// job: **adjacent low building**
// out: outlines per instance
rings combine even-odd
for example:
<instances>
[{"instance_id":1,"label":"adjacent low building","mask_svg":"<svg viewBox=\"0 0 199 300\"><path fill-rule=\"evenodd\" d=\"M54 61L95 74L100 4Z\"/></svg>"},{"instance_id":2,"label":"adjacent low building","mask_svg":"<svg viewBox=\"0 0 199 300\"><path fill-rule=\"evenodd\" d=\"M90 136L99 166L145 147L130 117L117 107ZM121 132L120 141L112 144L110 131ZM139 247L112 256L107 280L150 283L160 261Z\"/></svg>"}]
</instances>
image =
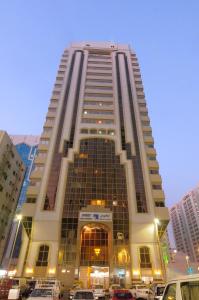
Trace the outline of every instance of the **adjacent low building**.
<instances>
[{"instance_id":1,"label":"adjacent low building","mask_svg":"<svg viewBox=\"0 0 199 300\"><path fill-rule=\"evenodd\" d=\"M39 143L40 136L28 135L9 135L12 141L26 168L23 182L22 186L17 205L17 212L20 214L21 207L26 199L26 192L28 188L30 181L30 175L34 168L34 160L36 156L37 152L37 148ZM14 219L11 231L9 237L9 241L6 246L6 249L2 264L4 268L7 268L9 262L9 264L12 269L15 269L20 250L21 242L21 235L22 227L18 228L18 223ZM17 233L16 242L15 237ZM14 245L14 250L13 248ZM12 254L12 259L11 257Z\"/></svg>"},{"instance_id":2,"label":"adjacent low building","mask_svg":"<svg viewBox=\"0 0 199 300\"><path fill-rule=\"evenodd\" d=\"M0 208L1 212L0 219L0 262L1 264L5 248L8 238L11 226L13 220L19 197L23 181L25 171L25 167L20 156L17 151L8 135L5 131L0 131Z\"/></svg>"}]
</instances>

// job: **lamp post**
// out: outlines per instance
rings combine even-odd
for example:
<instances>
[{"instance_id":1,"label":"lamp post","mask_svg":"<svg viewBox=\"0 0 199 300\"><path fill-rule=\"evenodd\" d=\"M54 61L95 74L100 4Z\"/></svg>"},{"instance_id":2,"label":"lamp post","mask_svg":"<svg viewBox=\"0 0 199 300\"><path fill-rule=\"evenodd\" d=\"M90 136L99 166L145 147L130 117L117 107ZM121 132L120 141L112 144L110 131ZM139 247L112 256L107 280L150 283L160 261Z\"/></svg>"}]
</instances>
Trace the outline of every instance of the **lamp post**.
<instances>
[{"instance_id":1,"label":"lamp post","mask_svg":"<svg viewBox=\"0 0 199 300\"><path fill-rule=\"evenodd\" d=\"M187 256L189 255L185 256L187 267L188 274L190 271L190 267L189 260L189 256Z\"/></svg>"},{"instance_id":2,"label":"lamp post","mask_svg":"<svg viewBox=\"0 0 199 300\"><path fill-rule=\"evenodd\" d=\"M21 214L17 214L16 216L15 214L15 221L19 222L17 224L17 228L15 233L14 240L12 246L10 255L7 267L7 271L9 272L9 270L11 263L13 254L15 247L16 242L19 230L22 218L22 215Z\"/></svg>"}]
</instances>

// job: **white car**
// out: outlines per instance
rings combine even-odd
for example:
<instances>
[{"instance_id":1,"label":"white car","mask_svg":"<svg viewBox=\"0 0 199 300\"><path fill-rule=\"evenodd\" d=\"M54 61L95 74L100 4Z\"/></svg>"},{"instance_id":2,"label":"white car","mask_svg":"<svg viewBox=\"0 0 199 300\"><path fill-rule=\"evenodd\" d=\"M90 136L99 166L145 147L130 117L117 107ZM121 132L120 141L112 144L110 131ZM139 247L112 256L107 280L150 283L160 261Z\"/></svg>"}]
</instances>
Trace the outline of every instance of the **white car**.
<instances>
[{"instance_id":1,"label":"white car","mask_svg":"<svg viewBox=\"0 0 199 300\"><path fill-rule=\"evenodd\" d=\"M53 289L51 288L37 288L35 289L34 289L28 298L28 300L55 300L59 299L54 293Z\"/></svg>"},{"instance_id":2,"label":"white car","mask_svg":"<svg viewBox=\"0 0 199 300\"><path fill-rule=\"evenodd\" d=\"M179 277L175 279L169 281L166 285L163 295L160 299L163 300L171 300L169 299L176 300L198 300L199 298L199 274L195 274L193 275L188 275Z\"/></svg>"},{"instance_id":3,"label":"white car","mask_svg":"<svg viewBox=\"0 0 199 300\"><path fill-rule=\"evenodd\" d=\"M55 297L60 298L61 294L61 282L55 279L47 279L43 280L37 280L35 285L35 289L52 289L53 291L54 298Z\"/></svg>"},{"instance_id":4,"label":"white car","mask_svg":"<svg viewBox=\"0 0 199 300\"><path fill-rule=\"evenodd\" d=\"M93 300L95 299L94 294L92 290L88 290L84 289L85 290L79 290L74 293L74 295L73 300Z\"/></svg>"},{"instance_id":5,"label":"white car","mask_svg":"<svg viewBox=\"0 0 199 300\"><path fill-rule=\"evenodd\" d=\"M105 296L105 290L103 286L104 285L96 284L92 286L92 289L94 293L95 298L104 298Z\"/></svg>"},{"instance_id":6,"label":"white car","mask_svg":"<svg viewBox=\"0 0 199 300\"><path fill-rule=\"evenodd\" d=\"M161 300L165 287L165 284L158 284L154 285L154 286L149 293L148 298L148 300Z\"/></svg>"},{"instance_id":7,"label":"white car","mask_svg":"<svg viewBox=\"0 0 199 300\"><path fill-rule=\"evenodd\" d=\"M133 297L135 297L135 299L141 299L145 300L144 299L148 300L148 297L151 292L149 288L145 285L133 285L129 290L132 294Z\"/></svg>"}]
</instances>

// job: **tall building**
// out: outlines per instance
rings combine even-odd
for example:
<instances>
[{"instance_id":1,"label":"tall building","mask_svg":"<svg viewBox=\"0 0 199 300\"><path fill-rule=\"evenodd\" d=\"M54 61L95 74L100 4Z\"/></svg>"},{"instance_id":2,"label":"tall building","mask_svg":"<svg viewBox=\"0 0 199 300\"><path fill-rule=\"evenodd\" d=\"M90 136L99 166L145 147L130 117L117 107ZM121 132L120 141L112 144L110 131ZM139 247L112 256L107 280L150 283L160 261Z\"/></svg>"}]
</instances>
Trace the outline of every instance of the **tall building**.
<instances>
[{"instance_id":1,"label":"tall building","mask_svg":"<svg viewBox=\"0 0 199 300\"><path fill-rule=\"evenodd\" d=\"M197 187L185 195L181 201L175 205L170 209L170 216L172 224L174 235L177 250L182 252L186 255L188 255L191 261L195 262L199 262L199 185Z\"/></svg>"},{"instance_id":2,"label":"tall building","mask_svg":"<svg viewBox=\"0 0 199 300\"><path fill-rule=\"evenodd\" d=\"M95 283L102 283L106 286L112 282L119 282L123 285L137 281L162 280L164 273L163 261L160 249L160 239L166 228L169 217L165 205L158 165L142 83L139 66L135 53L128 46L109 43L82 43L73 44L63 53L58 71L35 162L35 169L31 175L31 182L27 192L27 199L22 209L24 230L23 240L17 272L18 276L32 276L36 277L55 276L70 286L74 280L81 280L85 287Z\"/></svg>"},{"instance_id":3,"label":"tall building","mask_svg":"<svg viewBox=\"0 0 199 300\"><path fill-rule=\"evenodd\" d=\"M0 224L0 263L1 265L6 244L8 239L11 226L14 216L20 193L24 175L25 167L11 140L5 131L0 131L0 205L1 209Z\"/></svg>"},{"instance_id":4,"label":"tall building","mask_svg":"<svg viewBox=\"0 0 199 300\"><path fill-rule=\"evenodd\" d=\"M15 147L26 168L22 186L17 205L17 211L19 215L21 207L24 202L25 202L26 198L26 192L30 182L30 175L34 167L34 159L36 155L40 137L39 136L25 135L10 135L11 140ZM12 226L9 236L8 242L6 246L6 250L3 259L2 264L4 268L8 268L7 267L9 263L11 269L12 267L14 270L17 263L17 259L19 255L21 243L21 224L19 229L18 224L14 219ZM17 233L17 239L15 239Z\"/></svg>"}]
</instances>

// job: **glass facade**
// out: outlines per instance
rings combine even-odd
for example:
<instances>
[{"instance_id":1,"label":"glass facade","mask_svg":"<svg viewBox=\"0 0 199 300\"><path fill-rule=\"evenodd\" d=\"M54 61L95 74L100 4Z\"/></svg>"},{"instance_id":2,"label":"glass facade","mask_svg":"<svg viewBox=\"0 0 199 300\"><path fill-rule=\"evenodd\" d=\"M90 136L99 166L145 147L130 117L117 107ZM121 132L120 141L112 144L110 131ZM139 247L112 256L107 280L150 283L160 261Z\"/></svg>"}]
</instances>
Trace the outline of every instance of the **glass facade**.
<instances>
[{"instance_id":1,"label":"glass facade","mask_svg":"<svg viewBox=\"0 0 199 300\"><path fill-rule=\"evenodd\" d=\"M129 233L129 218L128 209L127 190L125 172L124 166L120 164L120 158L115 153L115 145L113 141L100 138L93 138L81 140L79 153L75 154L74 163L69 164L68 177L64 202L61 238L62 238L61 249L64 253L64 263L70 264L74 262L79 249L76 248L77 240L78 216L81 208L98 203L106 208L109 208L113 213L113 242L116 246L118 243L118 235L122 237L123 243L128 245ZM88 259L86 264L89 264ZM102 200L100 201L93 201L95 200Z\"/></svg>"},{"instance_id":2,"label":"glass facade","mask_svg":"<svg viewBox=\"0 0 199 300\"><path fill-rule=\"evenodd\" d=\"M22 187L18 202L18 208L21 208L22 204L25 202L26 198L26 192L30 182L30 179L29 179L31 172L32 171L34 167L33 162L37 152L37 145L31 146L24 143L20 143L20 144L15 145L16 148L25 166L26 166L26 170Z\"/></svg>"}]
</instances>

